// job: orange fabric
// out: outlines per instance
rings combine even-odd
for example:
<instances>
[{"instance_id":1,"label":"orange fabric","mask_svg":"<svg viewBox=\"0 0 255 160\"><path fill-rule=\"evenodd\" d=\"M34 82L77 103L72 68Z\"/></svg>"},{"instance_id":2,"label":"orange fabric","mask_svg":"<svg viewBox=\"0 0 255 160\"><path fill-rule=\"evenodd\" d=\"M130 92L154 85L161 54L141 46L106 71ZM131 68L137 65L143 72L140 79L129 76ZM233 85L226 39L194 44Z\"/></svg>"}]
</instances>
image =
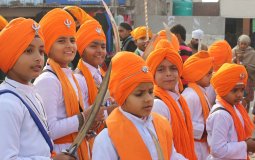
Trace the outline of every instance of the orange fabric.
<instances>
[{"instance_id":1,"label":"orange fabric","mask_svg":"<svg viewBox=\"0 0 255 160\"><path fill-rule=\"evenodd\" d=\"M64 10L59 8L55 8L47 13L41 20L39 23L43 29L42 28L44 38L45 40L45 51L47 55L48 55L52 45L59 37L64 36L74 36L76 31L76 28L75 23L72 17L69 13Z\"/></svg>"},{"instance_id":2,"label":"orange fabric","mask_svg":"<svg viewBox=\"0 0 255 160\"><path fill-rule=\"evenodd\" d=\"M204 119L204 124L206 124L206 120L209 115L210 109L209 110L209 105L206 99L204 94L197 84L195 83L189 83L188 86L194 90L197 94L199 96L200 102L202 106L203 117ZM200 142L205 142L207 141L207 137L203 137Z\"/></svg>"},{"instance_id":3,"label":"orange fabric","mask_svg":"<svg viewBox=\"0 0 255 160\"><path fill-rule=\"evenodd\" d=\"M8 23L8 22L4 17L0 15L0 32Z\"/></svg>"},{"instance_id":4,"label":"orange fabric","mask_svg":"<svg viewBox=\"0 0 255 160\"><path fill-rule=\"evenodd\" d=\"M244 106L240 103L237 105L236 106L237 109L240 113L241 114L244 121L244 127L243 127L241 122L235 110L232 105L231 105L225 101L222 97L218 96L217 95L217 99L223 106L223 107L229 111L233 119L236 132L238 137L238 141L240 142L252 137L252 134L254 129L254 125L252 121L251 121L249 116Z\"/></svg>"},{"instance_id":5,"label":"orange fabric","mask_svg":"<svg viewBox=\"0 0 255 160\"><path fill-rule=\"evenodd\" d=\"M144 159L148 160L152 159L150 153L138 131L134 124L127 118L122 114L118 108L116 108L109 116L106 121L109 135L114 145L121 160L137 160ZM153 122L159 141L164 157L165 160L169 160L171 156L172 146L172 134L171 129L167 121L163 119L160 115L154 114L152 114L153 118Z\"/></svg>"},{"instance_id":6,"label":"orange fabric","mask_svg":"<svg viewBox=\"0 0 255 160\"><path fill-rule=\"evenodd\" d=\"M146 37L146 27L145 26L141 26L136 28L131 32L131 36L132 36L134 40L137 40L143 37ZM148 29L149 35L148 33L150 39L152 36L152 32L150 28Z\"/></svg>"},{"instance_id":7,"label":"orange fabric","mask_svg":"<svg viewBox=\"0 0 255 160\"><path fill-rule=\"evenodd\" d=\"M246 85L247 83L248 75L246 70L244 66L242 65L226 63L224 64L223 64L221 68L214 74L213 75L211 79L211 83L213 87L215 90L216 94L220 96L224 96L228 94L234 87L237 83L242 83Z\"/></svg>"},{"instance_id":8,"label":"orange fabric","mask_svg":"<svg viewBox=\"0 0 255 160\"><path fill-rule=\"evenodd\" d=\"M228 42L224 40L220 40L215 42L208 48L208 51L211 57L215 58L214 59L213 65L214 71L216 71L225 63L231 63L232 59L232 51L231 47L228 43Z\"/></svg>"},{"instance_id":9,"label":"orange fabric","mask_svg":"<svg viewBox=\"0 0 255 160\"><path fill-rule=\"evenodd\" d=\"M201 79L212 69L213 65L213 58L211 57L210 56L207 51L199 51L188 58L184 63L183 68L183 72L182 77L188 82L193 82L193 83L200 80Z\"/></svg>"},{"instance_id":10,"label":"orange fabric","mask_svg":"<svg viewBox=\"0 0 255 160\"><path fill-rule=\"evenodd\" d=\"M106 42L106 38L103 30L101 25L100 25L98 21L94 20L89 20L85 22L84 23L77 32L76 35L76 40L78 51L81 57L85 49L92 41L97 40L104 40L102 41Z\"/></svg>"},{"instance_id":11,"label":"orange fabric","mask_svg":"<svg viewBox=\"0 0 255 160\"><path fill-rule=\"evenodd\" d=\"M35 30L32 28L32 24L33 25L39 26L36 22L31 19L19 18L17 18L13 20L0 32L0 68L4 73L7 73L13 66L16 62L20 56L25 50L27 48L34 38L36 34ZM39 29L38 33L41 39L43 40L41 29Z\"/></svg>"},{"instance_id":12,"label":"orange fabric","mask_svg":"<svg viewBox=\"0 0 255 160\"><path fill-rule=\"evenodd\" d=\"M81 91L77 81L73 75L73 78L74 80L78 89L79 97L79 102L77 101L77 97L75 91L72 86L72 85L65 74L62 70L59 64L57 63L53 60L49 58L48 61L49 65L51 66L53 70L57 75L61 84L61 85L63 92L64 100L66 109L67 117L70 117L76 115L80 113L79 108L79 103L80 101L80 106L84 106L83 104ZM78 149L78 155L79 159L84 160L88 160L89 158L88 150L87 146L85 139L81 144ZM71 134L66 136L58 139L53 141L57 144L69 143L73 142L75 138L77 135L77 133L73 133Z\"/></svg>"},{"instance_id":13,"label":"orange fabric","mask_svg":"<svg viewBox=\"0 0 255 160\"><path fill-rule=\"evenodd\" d=\"M175 34L171 33L171 41L170 43L173 48L178 52L180 47L178 39ZM153 44L154 47L156 47L156 46L161 39L167 39L166 32L165 30L162 30L156 34L160 35L156 38L156 39Z\"/></svg>"},{"instance_id":14,"label":"orange fabric","mask_svg":"<svg viewBox=\"0 0 255 160\"><path fill-rule=\"evenodd\" d=\"M88 89L88 94L89 100L88 98L89 105L92 105L94 103L96 96L98 92L98 90L96 86L92 75L88 68L86 67L82 60L83 59L80 59L78 64L77 66L78 68L81 72L86 80L87 85Z\"/></svg>"},{"instance_id":15,"label":"orange fabric","mask_svg":"<svg viewBox=\"0 0 255 160\"><path fill-rule=\"evenodd\" d=\"M111 97L113 97L117 104L121 106L124 102L128 96L140 83L145 82L153 82L153 77L151 73L152 72L149 72L145 62L141 57L131 52L130 52L122 51L124 52L119 52L113 57L111 61L112 65L112 69L110 77L109 88L110 93Z\"/></svg>"},{"instance_id":16,"label":"orange fabric","mask_svg":"<svg viewBox=\"0 0 255 160\"><path fill-rule=\"evenodd\" d=\"M82 8L75 6L67 6L63 8L65 9L63 10L65 10L69 11L79 22L81 26L85 21L86 21L94 18L92 18L92 17L85 12Z\"/></svg>"},{"instance_id":17,"label":"orange fabric","mask_svg":"<svg viewBox=\"0 0 255 160\"><path fill-rule=\"evenodd\" d=\"M154 95L160 98L167 106L171 114L171 120L173 135L173 139L175 148L177 152L181 154L185 157L190 160L197 160L194 147L193 130L192 122L190 112L187 104L184 98L180 95L180 97L179 102L182 108L184 115L184 117L176 101L164 90L156 85L154 87Z\"/></svg>"}]
</instances>

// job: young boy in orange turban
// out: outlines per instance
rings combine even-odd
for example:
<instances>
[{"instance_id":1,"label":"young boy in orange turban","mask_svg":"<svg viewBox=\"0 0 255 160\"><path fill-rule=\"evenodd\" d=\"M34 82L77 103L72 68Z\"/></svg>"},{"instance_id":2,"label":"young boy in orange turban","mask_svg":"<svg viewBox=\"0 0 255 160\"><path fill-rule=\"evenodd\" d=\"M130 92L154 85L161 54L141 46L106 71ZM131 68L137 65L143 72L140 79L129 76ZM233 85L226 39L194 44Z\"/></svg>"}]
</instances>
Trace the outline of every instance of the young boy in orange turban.
<instances>
[{"instance_id":1,"label":"young boy in orange turban","mask_svg":"<svg viewBox=\"0 0 255 160\"><path fill-rule=\"evenodd\" d=\"M133 52L140 56L143 56L143 54L147 46L149 41L152 37L152 32L150 28L148 28L148 34L149 38L147 41L146 37L147 39L146 35L147 37L147 33L146 29L147 30L145 26L141 26L136 28L131 32L131 36L133 37L135 44L137 47L137 49Z\"/></svg>"},{"instance_id":2,"label":"young boy in orange turban","mask_svg":"<svg viewBox=\"0 0 255 160\"><path fill-rule=\"evenodd\" d=\"M223 40L219 40L215 42L208 48L208 52L211 57L213 57L213 71L215 72L225 63L231 63L232 57L231 47L228 43L227 41ZM212 106L213 105L215 104L216 96L215 92L212 86L211 85L208 87L206 87L206 92L209 100Z\"/></svg>"},{"instance_id":3,"label":"young boy in orange turban","mask_svg":"<svg viewBox=\"0 0 255 160\"><path fill-rule=\"evenodd\" d=\"M119 52L112 58L112 70L110 78L109 88L111 96L114 98L119 105L109 116L106 121L107 127L96 137L93 149L93 153L92 160L115 160L122 159L120 160L151 159L163 159L167 160L172 159L177 159L175 150L173 146L172 135L171 129L167 120L159 115L151 112L153 104L153 77L144 60L139 56L131 52Z\"/></svg>"},{"instance_id":4,"label":"young boy in orange turban","mask_svg":"<svg viewBox=\"0 0 255 160\"><path fill-rule=\"evenodd\" d=\"M195 160L196 158L194 146L192 123L189 109L185 100L179 93L178 82L180 83L180 76L182 75L183 65L182 60L180 56L177 51L172 48L167 40L161 40L154 51L149 55L146 61L154 77L154 94L157 98L154 100L153 111L158 113L162 115L168 119L172 127L173 131L173 135L174 145L177 152L181 154L186 158L190 160ZM159 45L163 48L158 48Z\"/></svg>"},{"instance_id":5,"label":"young boy in orange turban","mask_svg":"<svg viewBox=\"0 0 255 160\"><path fill-rule=\"evenodd\" d=\"M36 79L34 83L39 93L42 97L46 107L46 113L48 118L48 122L50 130L50 135L54 141L55 145L54 147L57 153L63 150L68 149L75 138L84 121L88 116L89 110L85 110L84 103L81 91L77 81L68 65L73 59L76 53L77 49L75 37L75 23L72 17L65 10L57 8L59 9L54 9L49 12L41 19L40 24L43 29L43 33L45 41L45 52L49 58L42 74ZM89 155L86 140L84 140L78 149L78 158L81 160L85 160L89 159ZM103 114L100 114L103 118Z\"/></svg>"},{"instance_id":6,"label":"young boy in orange turban","mask_svg":"<svg viewBox=\"0 0 255 160\"><path fill-rule=\"evenodd\" d=\"M189 57L185 62L183 66L183 72L182 77L188 82L188 86L182 93L182 95L186 101L190 110L192 120L194 137L195 143L195 149L198 160L206 160L209 154L209 148L207 142L206 124L206 120L209 114L211 105L206 94L205 86L207 88L210 84L210 80L212 75L213 69L213 58L209 56L208 51L200 51Z\"/></svg>"},{"instance_id":7,"label":"young boy in orange turban","mask_svg":"<svg viewBox=\"0 0 255 160\"><path fill-rule=\"evenodd\" d=\"M210 158L213 159L248 159L247 154L249 152L255 152L255 143L253 139L251 139L254 128L253 124L250 119L244 107L240 102L242 100L243 96L244 89L247 82L248 75L245 68L241 65L225 63L221 67L216 73L212 76L211 83L215 90L217 95L216 102L211 111L206 123L206 128L208 135L208 145L209 143L211 153Z\"/></svg>"},{"instance_id":8,"label":"young boy in orange turban","mask_svg":"<svg viewBox=\"0 0 255 160\"><path fill-rule=\"evenodd\" d=\"M20 18L16 18L9 23L0 33L0 68L7 76L4 81L0 86L0 133L1 139L0 148L1 150L0 155L1 159L18 159L51 160L51 151L53 151L53 144L48 134L48 129L49 130L42 100L38 95L35 88L31 83L31 80L37 77L41 72L44 62L44 44L41 29L39 25L31 19ZM54 160L75 160L72 157L62 154L53 157Z\"/></svg>"}]
</instances>

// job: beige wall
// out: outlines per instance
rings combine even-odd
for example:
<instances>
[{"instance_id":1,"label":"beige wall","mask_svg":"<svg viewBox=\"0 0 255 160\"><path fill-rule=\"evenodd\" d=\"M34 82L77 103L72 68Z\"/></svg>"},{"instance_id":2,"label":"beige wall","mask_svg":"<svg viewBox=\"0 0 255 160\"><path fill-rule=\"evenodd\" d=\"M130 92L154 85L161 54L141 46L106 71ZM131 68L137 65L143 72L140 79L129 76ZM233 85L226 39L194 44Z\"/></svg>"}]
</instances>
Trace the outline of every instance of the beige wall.
<instances>
[{"instance_id":1,"label":"beige wall","mask_svg":"<svg viewBox=\"0 0 255 160\"><path fill-rule=\"evenodd\" d=\"M254 10L255 4L255 0L220 0L220 16L224 17L233 18L255 18L255 8Z\"/></svg>"}]
</instances>

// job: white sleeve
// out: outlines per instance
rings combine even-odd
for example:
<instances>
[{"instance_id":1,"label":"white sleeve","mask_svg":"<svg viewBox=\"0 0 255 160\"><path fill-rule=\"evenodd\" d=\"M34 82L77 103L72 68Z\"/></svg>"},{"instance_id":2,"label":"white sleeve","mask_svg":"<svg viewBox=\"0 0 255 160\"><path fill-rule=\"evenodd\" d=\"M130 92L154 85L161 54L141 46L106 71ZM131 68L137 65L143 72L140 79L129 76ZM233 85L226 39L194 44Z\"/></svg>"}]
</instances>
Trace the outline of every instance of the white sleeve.
<instances>
[{"instance_id":1,"label":"white sleeve","mask_svg":"<svg viewBox=\"0 0 255 160\"><path fill-rule=\"evenodd\" d=\"M230 129L230 125L233 123L231 115L228 112L224 111L216 111L216 112L209 116L207 120L207 124L208 128L207 130L209 134L208 135L208 141L211 149L211 153L215 158L228 159L246 159L247 157L247 146L245 142L244 141L238 142L228 141L228 135L231 130Z\"/></svg>"},{"instance_id":2,"label":"white sleeve","mask_svg":"<svg viewBox=\"0 0 255 160\"><path fill-rule=\"evenodd\" d=\"M171 123L171 118L170 111L167 106L162 100L158 99L154 99L154 103L153 105L152 112L158 113L159 114L163 116Z\"/></svg>"},{"instance_id":3,"label":"white sleeve","mask_svg":"<svg viewBox=\"0 0 255 160\"><path fill-rule=\"evenodd\" d=\"M172 146L172 153L170 159L171 160L189 160L187 159L182 155L176 152L176 150L174 146L174 143Z\"/></svg>"},{"instance_id":4,"label":"white sleeve","mask_svg":"<svg viewBox=\"0 0 255 160\"><path fill-rule=\"evenodd\" d=\"M88 89L85 77L81 74L79 73L77 73L73 75L76 77L76 78L78 82L82 93L82 97L85 99L83 99L84 107L85 109L89 107L88 98Z\"/></svg>"},{"instance_id":5,"label":"white sleeve","mask_svg":"<svg viewBox=\"0 0 255 160\"><path fill-rule=\"evenodd\" d=\"M45 108L46 113L50 131L50 135L53 140L63 137L72 133L78 132L79 123L77 115L75 115L71 117L60 119L57 118L59 110L58 106L59 104L59 98L63 96L63 95L60 83L58 79L56 78L46 77L48 78L42 78L35 81L34 84L36 87L37 91L41 97L43 101Z\"/></svg>"},{"instance_id":6,"label":"white sleeve","mask_svg":"<svg viewBox=\"0 0 255 160\"><path fill-rule=\"evenodd\" d=\"M8 160L12 159L19 160L50 160L50 158L41 156L18 157L19 153L20 143L20 132L23 121L25 114L23 110L22 109L23 107L20 101L17 99L16 103L14 99L7 99L1 98L0 101L1 101L0 106L0 136L1 137L0 142L0 154L1 160Z\"/></svg>"},{"instance_id":7,"label":"white sleeve","mask_svg":"<svg viewBox=\"0 0 255 160\"><path fill-rule=\"evenodd\" d=\"M204 132L205 127L203 118L202 109L202 108L199 97L198 96L194 91L190 89L188 90L184 89L187 90L183 92L182 95L186 101L190 110L192 120L193 128L194 138L199 140L200 139L201 139ZM202 121L201 119L202 117Z\"/></svg>"},{"instance_id":8,"label":"white sleeve","mask_svg":"<svg viewBox=\"0 0 255 160\"><path fill-rule=\"evenodd\" d=\"M96 136L93 146L92 155L92 160L118 160L119 158L117 153L113 145L108 133L108 129L106 128L102 130L99 135Z\"/></svg>"}]
</instances>

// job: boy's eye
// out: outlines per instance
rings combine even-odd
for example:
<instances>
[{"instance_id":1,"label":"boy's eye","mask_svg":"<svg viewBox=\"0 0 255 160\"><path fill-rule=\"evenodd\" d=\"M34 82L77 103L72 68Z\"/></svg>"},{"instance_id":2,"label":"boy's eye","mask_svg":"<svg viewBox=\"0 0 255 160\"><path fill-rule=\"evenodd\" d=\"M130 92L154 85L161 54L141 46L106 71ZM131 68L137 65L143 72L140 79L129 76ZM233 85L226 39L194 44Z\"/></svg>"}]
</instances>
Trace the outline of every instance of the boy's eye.
<instances>
[{"instance_id":1,"label":"boy's eye","mask_svg":"<svg viewBox=\"0 0 255 160\"><path fill-rule=\"evenodd\" d=\"M24 51L27 53L32 53L34 51L30 48L29 48Z\"/></svg>"},{"instance_id":2,"label":"boy's eye","mask_svg":"<svg viewBox=\"0 0 255 160\"><path fill-rule=\"evenodd\" d=\"M72 43L75 43L76 42L75 38L73 38L69 41Z\"/></svg>"}]
</instances>

